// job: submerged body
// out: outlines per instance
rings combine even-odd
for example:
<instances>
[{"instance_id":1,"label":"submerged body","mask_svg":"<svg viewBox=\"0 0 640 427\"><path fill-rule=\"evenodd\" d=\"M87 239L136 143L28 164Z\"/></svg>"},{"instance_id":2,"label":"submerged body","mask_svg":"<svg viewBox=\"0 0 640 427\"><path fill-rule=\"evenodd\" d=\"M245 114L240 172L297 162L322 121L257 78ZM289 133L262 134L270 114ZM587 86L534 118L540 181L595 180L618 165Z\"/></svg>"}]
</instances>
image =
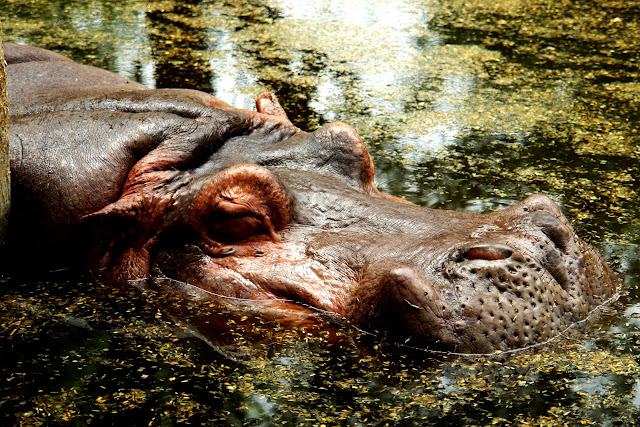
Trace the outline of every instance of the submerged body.
<instances>
[{"instance_id":1,"label":"submerged body","mask_svg":"<svg viewBox=\"0 0 640 427\"><path fill-rule=\"evenodd\" d=\"M508 209L486 214L425 209L378 192L373 184L373 164L362 140L351 127L337 122L307 134L291 124L273 95L261 95L256 102L258 112L236 109L205 93L187 90L153 90L106 71L84 66L42 49L8 44L11 160L14 196L10 242L21 253L47 260L51 267L75 266L94 272L113 284L147 286L169 278L224 296L263 300L285 299L296 302L301 313L309 306L334 313L361 327L382 329L398 339L448 351L481 353L525 347L546 341L582 319L616 293L617 278L596 251L578 238L554 202L538 194Z\"/></svg>"}]
</instances>

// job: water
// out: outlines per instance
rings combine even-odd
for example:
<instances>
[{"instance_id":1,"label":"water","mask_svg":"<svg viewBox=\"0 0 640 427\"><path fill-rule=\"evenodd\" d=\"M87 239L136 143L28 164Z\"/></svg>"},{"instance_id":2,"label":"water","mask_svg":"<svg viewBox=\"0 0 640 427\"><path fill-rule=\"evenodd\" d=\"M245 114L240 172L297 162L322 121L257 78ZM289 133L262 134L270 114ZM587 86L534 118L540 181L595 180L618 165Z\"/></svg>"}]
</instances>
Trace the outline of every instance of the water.
<instances>
[{"instance_id":1,"label":"water","mask_svg":"<svg viewBox=\"0 0 640 427\"><path fill-rule=\"evenodd\" d=\"M585 331L537 352L497 358L443 358L387 343L383 338L332 324L286 328L261 316L256 307L207 306L162 295L117 291L92 283L78 283L57 275L44 281L3 276L0 309L0 418L4 424L101 424L172 425L178 423L248 425L301 424L311 425L538 424L628 424L640 418L640 238L638 182L640 175L640 50L637 40L640 15L634 2L480 1L258 1L113 2L1 0L0 15L7 41L26 42L61 52L78 61L112 70L152 87L184 87L207 91L238 107L251 108L258 93L275 90L294 122L307 131L339 119L357 128L375 158L378 188L428 207L484 212L508 206L537 191L556 199L582 237L598 247L623 278L625 296ZM185 319L202 310L199 317L221 331L215 342L202 340Z\"/></svg>"}]
</instances>

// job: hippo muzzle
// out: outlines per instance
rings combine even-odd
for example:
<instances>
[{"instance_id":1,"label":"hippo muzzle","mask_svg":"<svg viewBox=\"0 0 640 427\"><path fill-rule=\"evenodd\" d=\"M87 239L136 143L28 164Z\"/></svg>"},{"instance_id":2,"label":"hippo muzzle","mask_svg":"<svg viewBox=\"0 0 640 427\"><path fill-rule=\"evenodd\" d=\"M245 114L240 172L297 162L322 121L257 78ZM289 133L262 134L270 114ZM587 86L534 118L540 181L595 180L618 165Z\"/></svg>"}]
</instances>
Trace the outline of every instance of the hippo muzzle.
<instances>
[{"instance_id":1,"label":"hippo muzzle","mask_svg":"<svg viewBox=\"0 0 640 427\"><path fill-rule=\"evenodd\" d=\"M578 238L554 201L536 194L509 209L483 214L426 209L379 192L374 185L374 164L359 134L346 124L333 123L308 134L292 125L273 94L258 96L255 112L235 108L207 94L186 90L153 90L102 70L79 65L61 56L40 49L7 44L11 124L11 156L13 203L10 242L18 254L42 252L41 258L91 271L113 285L155 286L166 281L189 284L220 298L238 298L259 301L286 301L289 311L325 310L364 329L375 330L413 345L451 352L484 353L531 347L554 338L615 296L618 279L595 250Z\"/></svg>"}]
</instances>

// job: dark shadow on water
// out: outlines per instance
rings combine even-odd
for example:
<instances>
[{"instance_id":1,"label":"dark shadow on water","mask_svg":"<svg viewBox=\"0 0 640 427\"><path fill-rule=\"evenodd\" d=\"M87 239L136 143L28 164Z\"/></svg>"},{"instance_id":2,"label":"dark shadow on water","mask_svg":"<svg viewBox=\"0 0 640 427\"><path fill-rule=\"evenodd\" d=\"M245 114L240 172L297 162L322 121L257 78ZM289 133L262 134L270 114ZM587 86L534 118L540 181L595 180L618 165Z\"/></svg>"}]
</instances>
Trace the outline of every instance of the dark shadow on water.
<instances>
[{"instance_id":1,"label":"dark shadow on water","mask_svg":"<svg viewBox=\"0 0 640 427\"><path fill-rule=\"evenodd\" d=\"M149 36L151 47L155 60L155 79L157 88L179 88L200 90L212 94L212 81L214 74L211 66L206 59L205 53L208 48L205 35L206 28L202 27L200 18L202 13L200 7L201 0L189 0L179 3L174 3L170 9L161 8L149 10L146 15L151 29Z\"/></svg>"}]
</instances>

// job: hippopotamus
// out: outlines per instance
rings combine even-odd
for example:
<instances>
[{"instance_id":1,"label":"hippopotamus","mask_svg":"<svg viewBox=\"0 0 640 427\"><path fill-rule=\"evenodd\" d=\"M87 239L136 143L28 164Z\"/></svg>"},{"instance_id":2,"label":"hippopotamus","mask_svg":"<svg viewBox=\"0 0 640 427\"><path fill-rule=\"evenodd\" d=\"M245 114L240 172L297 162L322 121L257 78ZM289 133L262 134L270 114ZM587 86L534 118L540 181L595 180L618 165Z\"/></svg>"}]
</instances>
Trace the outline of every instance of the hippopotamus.
<instances>
[{"instance_id":1,"label":"hippopotamus","mask_svg":"<svg viewBox=\"0 0 640 427\"><path fill-rule=\"evenodd\" d=\"M559 207L548 197L535 194L509 208L485 214L428 209L378 191L374 182L374 165L363 140L351 126L334 122L307 133L292 124L274 94L258 95L255 111L236 108L208 94L187 89L151 89L111 72L80 64L58 54L34 47L7 44L12 211L8 244L15 258L50 269L66 268L95 275L113 286L151 287L157 279L170 279L222 297L257 301L284 300L302 312L321 310L364 330L387 331L385 336L430 350L466 353L492 353L527 348L552 340L616 296L619 279L594 248L578 238Z\"/></svg>"}]
</instances>

